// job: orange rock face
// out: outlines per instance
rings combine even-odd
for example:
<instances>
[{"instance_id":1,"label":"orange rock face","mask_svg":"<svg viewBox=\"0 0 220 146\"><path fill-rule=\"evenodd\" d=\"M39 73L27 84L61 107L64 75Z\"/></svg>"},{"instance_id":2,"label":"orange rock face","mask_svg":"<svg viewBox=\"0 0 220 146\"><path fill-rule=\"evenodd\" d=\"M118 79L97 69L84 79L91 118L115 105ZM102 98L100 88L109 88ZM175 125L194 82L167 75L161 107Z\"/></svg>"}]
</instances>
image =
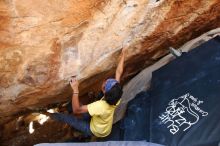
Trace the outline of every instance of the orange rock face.
<instances>
[{"instance_id":1,"label":"orange rock face","mask_svg":"<svg viewBox=\"0 0 220 146\"><path fill-rule=\"evenodd\" d=\"M77 75L81 82L80 87L81 93L83 94L90 90L98 88L99 83L106 77L113 75L122 46L128 47L128 53L126 56L126 68L124 76L125 80L132 76L161 57L168 53L168 47L171 46L177 47L189 40L207 31L220 26L220 0L189 0L185 1L167 0L162 0L158 1L154 0L92 0L57 0L53 1L49 0L40 1L34 0L1 0L0 3L0 122L26 111L44 107L51 104L67 100L71 92L68 83L70 76Z\"/></svg>"}]
</instances>

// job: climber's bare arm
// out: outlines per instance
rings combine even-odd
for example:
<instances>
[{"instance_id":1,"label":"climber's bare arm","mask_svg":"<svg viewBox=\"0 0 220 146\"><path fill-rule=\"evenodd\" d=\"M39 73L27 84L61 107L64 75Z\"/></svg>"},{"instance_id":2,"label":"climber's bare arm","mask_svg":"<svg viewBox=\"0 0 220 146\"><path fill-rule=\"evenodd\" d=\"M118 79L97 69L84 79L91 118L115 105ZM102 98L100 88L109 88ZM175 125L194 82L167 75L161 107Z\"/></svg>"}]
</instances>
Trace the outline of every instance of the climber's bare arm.
<instances>
[{"instance_id":1,"label":"climber's bare arm","mask_svg":"<svg viewBox=\"0 0 220 146\"><path fill-rule=\"evenodd\" d=\"M73 90L72 101L72 105L73 113L76 114L87 113L88 111L87 105L83 105L81 106L79 102L79 90L78 88L79 84L77 79L76 78L72 78L70 82L70 84Z\"/></svg>"},{"instance_id":2,"label":"climber's bare arm","mask_svg":"<svg viewBox=\"0 0 220 146\"><path fill-rule=\"evenodd\" d=\"M121 77L123 73L124 67L125 52L126 48L123 48L121 54L119 62L116 70L115 78L119 83L121 78Z\"/></svg>"}]
</instances>

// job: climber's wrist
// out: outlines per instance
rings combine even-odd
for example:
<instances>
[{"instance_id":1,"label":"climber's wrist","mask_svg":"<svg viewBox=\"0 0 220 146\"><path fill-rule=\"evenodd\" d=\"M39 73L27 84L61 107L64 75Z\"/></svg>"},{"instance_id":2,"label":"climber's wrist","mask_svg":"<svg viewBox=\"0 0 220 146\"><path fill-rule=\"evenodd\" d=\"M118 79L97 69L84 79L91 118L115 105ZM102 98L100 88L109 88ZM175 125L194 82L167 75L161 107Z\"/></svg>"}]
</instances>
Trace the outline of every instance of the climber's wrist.
<instances>
[{"instance_id":1,"label":"climber's wrist","mask_svg":"<svg viewBox=\"0 0 220 146\"><path fill-rule=\"evenodd\" d=\"M73 94L74 94L78 93L79 95L79 91L78 87L73 89Z\"/></svg>"}]
</instances>

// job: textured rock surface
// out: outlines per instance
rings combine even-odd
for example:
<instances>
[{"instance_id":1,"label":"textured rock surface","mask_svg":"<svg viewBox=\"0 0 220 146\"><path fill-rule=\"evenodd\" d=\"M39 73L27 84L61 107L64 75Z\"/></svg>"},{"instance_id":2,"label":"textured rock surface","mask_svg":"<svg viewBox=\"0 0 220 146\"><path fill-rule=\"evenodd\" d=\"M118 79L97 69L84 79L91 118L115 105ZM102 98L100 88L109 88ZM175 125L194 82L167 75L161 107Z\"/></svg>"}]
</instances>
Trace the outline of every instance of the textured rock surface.
<instances>
[{"instance_id":1,"label":"textured rock surface","mask_svg":"<svg viewBox=\"0 0 220 146\"><path fill-rule=\"evenodd\" d=\"M46 106L53 103L66 100L71 91L68 86L68 80L70 76L78 74L81 83L80 90L84 93L98 87L101 80L108 76L113 75L114 71L120 51L123 45L128 47L128 53L126 57L126 70L123 78L127 79L135 74L145 67L153 63L168 52L168 46L178 47L187 41L209 30L220 26L220 0L189 0L185 1L167 0L93 0L57 0L53 1L49 0L40 1L34 0L1 0L0 3L0 106L0 122L4 121L8 118L25 111Z\"/></svg>"}]
</instances>

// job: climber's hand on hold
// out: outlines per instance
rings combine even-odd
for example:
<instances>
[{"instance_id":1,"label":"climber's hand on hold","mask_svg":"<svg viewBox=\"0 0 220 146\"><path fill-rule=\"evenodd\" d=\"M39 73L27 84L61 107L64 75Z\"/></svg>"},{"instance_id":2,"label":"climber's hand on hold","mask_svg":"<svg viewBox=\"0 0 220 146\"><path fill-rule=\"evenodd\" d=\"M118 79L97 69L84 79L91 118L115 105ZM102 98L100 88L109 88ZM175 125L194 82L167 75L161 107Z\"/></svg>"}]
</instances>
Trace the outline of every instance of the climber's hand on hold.
<instances>
[{"instance_id":1,"label":"climber's hand on hold","mask_svg":"<svg viewBox=\"0 0 220 146\"><path fill-rule=\"evenodd\" d=\"M88 110L87 105L81 105L79 101L79 88L78 90L79 83L76 77L75 76L71 78L70 83L71 87L73 90L72 101L72 105L73 113L75 114L88 113Z\"/></svg>"},{"instance_id":2,"label":"climber's hand on hold","mask_svg":"<svg viewBox=\"0 0 220 146\"><path fill-rule=\"evenodd\" d=\"M70 81L71 88L73 89L74 93L78 92L76 93L78 93L79 89L78 91L79 83L76 77L72 77Z\"/></svg>"}]
</instances>

